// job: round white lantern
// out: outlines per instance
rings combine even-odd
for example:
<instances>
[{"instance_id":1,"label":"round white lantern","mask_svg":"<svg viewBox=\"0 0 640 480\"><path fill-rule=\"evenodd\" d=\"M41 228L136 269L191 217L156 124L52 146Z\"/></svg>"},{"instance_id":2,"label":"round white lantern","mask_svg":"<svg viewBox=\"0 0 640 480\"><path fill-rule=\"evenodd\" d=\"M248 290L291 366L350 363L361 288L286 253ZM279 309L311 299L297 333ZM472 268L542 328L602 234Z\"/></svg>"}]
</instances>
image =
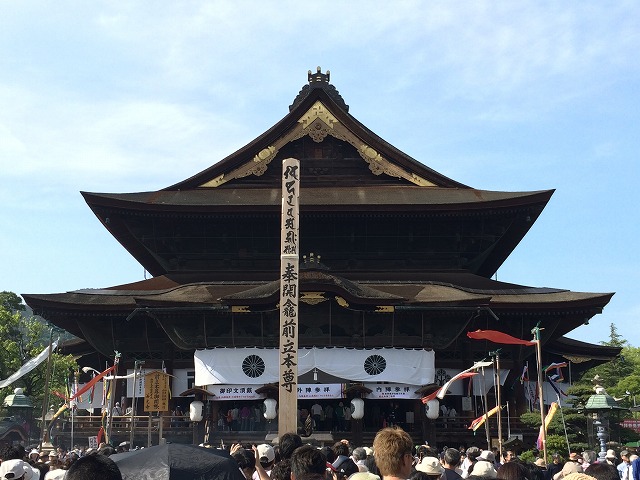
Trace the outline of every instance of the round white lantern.
<instances>
[{"instance_id":1,"label":"round white lantern","mask_svg":"<svg viewBox=\"0 0 640 480\"><path fill-rule=\"evenodd\" d=\"M190 412L190 420L193 422L198 422L202 420L203 416L204 405L202 401L194 401L190 403L189 414Z\"/></svg>"},{"instance_id":2,"label":"round white lantern","mask_svg":"<svg viewBox=\"0 0 640 480\"><path fill-rule=\"evenodd\" d=\"M434 420L438 418L440 413L439 406L439 402L437 399L433 399L428 401L425 407L427 418Z\"/></svg>"},{"instance_id":3,"label":"round white lantern","mask_svg":"<svg viewBox=\"0 0 640 480\"><path fill-rule=\"evenodd\" d=\"M364 403L363 399L359 398L355 398L351 400L351 408L352 412L351 417L352 419L359 420L363 418L364 414Z\"/></svg>"},{"instance_id":4,"label":"round white lantern","mask_svg":"<svg viewBox=\"0 0 640 480\"><path fill-rule=\"evenodd\" d=\"M277 402L275 399L267 398L264 402L265 410L264 415L265 419L270 420L274 420L277 416L277 409L276 411Z\"/></svg>"}]
</instances>

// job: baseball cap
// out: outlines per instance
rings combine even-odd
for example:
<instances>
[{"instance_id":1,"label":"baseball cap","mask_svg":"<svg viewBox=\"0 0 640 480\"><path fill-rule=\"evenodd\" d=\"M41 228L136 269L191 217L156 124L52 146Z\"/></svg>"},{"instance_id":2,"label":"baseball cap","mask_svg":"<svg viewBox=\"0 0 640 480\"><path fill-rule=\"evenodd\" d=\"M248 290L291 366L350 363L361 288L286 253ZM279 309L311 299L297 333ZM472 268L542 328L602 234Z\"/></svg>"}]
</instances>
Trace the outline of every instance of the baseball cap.
<instances>
[{"instance_id":1,"label":"baseball cap","mask_svg":"<svg viewBox=\"0 0 640 480\"><path fill-rule=\"evenodd\" d=\"M358 466L348 457L343 455L339 455L332 465L336 472L348 477L353 474L359 472Z\"/></svg>"},{"instance_id":2,"label":"baseball cap","mask_svg":"<svg viewBox=\"0 0 640 480\"><path fill-rule=\"evenodd\" d=\"M265 444L261 444L257 446L258 455L260 462L270 463L275 460L275 452L272 446Z\"/></svg>"},{"instance_id":3,"label":"baseball cap","mask_svg":"<svg viewBox=\"0 0 640 480\"><path fill-rule=\"evenodd\" d=\"M18 479L24 475L24 480L32 480L36 478L35 473L31 466L25 461L17 459L3 461L0 467L0 478L3 480L7 480Z\"/></svg>"}]
</instances>

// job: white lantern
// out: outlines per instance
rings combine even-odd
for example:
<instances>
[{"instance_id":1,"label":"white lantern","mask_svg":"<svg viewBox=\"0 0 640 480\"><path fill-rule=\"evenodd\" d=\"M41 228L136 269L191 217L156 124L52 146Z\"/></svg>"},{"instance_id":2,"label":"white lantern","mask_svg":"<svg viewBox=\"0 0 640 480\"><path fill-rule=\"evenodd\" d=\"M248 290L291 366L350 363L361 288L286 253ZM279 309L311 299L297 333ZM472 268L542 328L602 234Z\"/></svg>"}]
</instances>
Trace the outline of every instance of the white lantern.
<instances>
[{"instance_id":1,"label":"white lantern","mask_svg":"<svg viewBox=\"0 0 640 480\"><path fill-rule=\"evenodd\" d=\"M264 401L265 410L264 415L265 419L270 420L272 420L276 418L277 414L276 407L278 402L274 399L268 398Z\"/></svg>"},{"instance_id":2,"label":"white lantern","mask_svg":"<svg viewBox=\"0 0 640 480\"><path fill-rule=\"evenodd\" d=\"M190 403L189 411L190 415L190 420L193 422L200 422L203 418L203 413L204 405L202 401L194 401Z\"/></svg>"},{"instance_id":3,"label":"white lantern","mask_svg":"<svg viewBox=\"0 0 640 480\"><path fill-rule=\"evenodd\" d=\"M428 401L425 407L427 418L434 420L438 418L440 413L439 405L439 401L437 399L433 399Z\"/></svg>"},{"instance_id":4,"label":"white lantern","mask_svg":"<svg viewBox=\"0 0 640 480\"><path fill-rule=\"evenodd\" d=\"M363 399L359 398L355 398L351 400L351 408L352 412L351 417L352 419L359 420L363 418L364 414L364 403Z\"/></svg>"}]
</instances>

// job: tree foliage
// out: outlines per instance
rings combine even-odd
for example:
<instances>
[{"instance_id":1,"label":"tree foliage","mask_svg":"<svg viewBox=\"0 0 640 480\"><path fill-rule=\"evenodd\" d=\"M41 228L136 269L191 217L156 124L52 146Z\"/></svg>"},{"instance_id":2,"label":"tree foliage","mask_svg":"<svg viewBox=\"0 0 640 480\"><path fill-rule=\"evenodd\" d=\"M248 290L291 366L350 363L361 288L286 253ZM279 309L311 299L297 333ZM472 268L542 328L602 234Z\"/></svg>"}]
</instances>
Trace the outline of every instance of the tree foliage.
<instances>
[{"instance_id":1,"label":"tree foliage","mask_svg":"<svg viewBox=\"0 0 640 480\"><path fill-rule=\"evenodd\" d=\"M51 331L41 319L32 316L28 317L24 315L25 307L20 297L11 292L1 292L0 297L0 378L5 379L21 368L27 361L35 357L48 347ZM34 406L34 417L38 418L42 409L42 404L45 394L45 380L47 369L47 360L29 373L17 380L12 384L0 390L0 402L18 387L23 388L24 394L31 398ZM72 356L64 356L53 352L49 380L49 391L66 392L69 375L70 371L77 369L77 365ZM60 405L62 400L50 394L49 399L50 404ZM55 341L57 333L53 331L53 338Z\"/></svg>"}]
</instances>

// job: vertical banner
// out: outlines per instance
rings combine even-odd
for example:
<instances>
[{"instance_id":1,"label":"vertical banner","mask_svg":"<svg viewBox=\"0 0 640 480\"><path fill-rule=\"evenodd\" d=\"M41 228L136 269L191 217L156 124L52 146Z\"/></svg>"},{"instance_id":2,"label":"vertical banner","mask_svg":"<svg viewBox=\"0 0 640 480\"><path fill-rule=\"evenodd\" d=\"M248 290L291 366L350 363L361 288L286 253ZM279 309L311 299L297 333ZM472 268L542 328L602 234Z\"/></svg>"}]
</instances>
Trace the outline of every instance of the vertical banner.
<instances>
[{"instance_id":1,"label":"vertical banner","mask_svg":"<svg viewBox=\"0 0 640 480\"><path fill-rule=\"evenodd\" d=\"M298 372L298 306L299 244L299 194L300 182L299 175L300 165L299 160L291 158L283 159L282 174L281 252L280 293L279 383L279 408L278 431L280 437L286 432L297 432L297 394Z\"/></svg>"}]
</instances>

